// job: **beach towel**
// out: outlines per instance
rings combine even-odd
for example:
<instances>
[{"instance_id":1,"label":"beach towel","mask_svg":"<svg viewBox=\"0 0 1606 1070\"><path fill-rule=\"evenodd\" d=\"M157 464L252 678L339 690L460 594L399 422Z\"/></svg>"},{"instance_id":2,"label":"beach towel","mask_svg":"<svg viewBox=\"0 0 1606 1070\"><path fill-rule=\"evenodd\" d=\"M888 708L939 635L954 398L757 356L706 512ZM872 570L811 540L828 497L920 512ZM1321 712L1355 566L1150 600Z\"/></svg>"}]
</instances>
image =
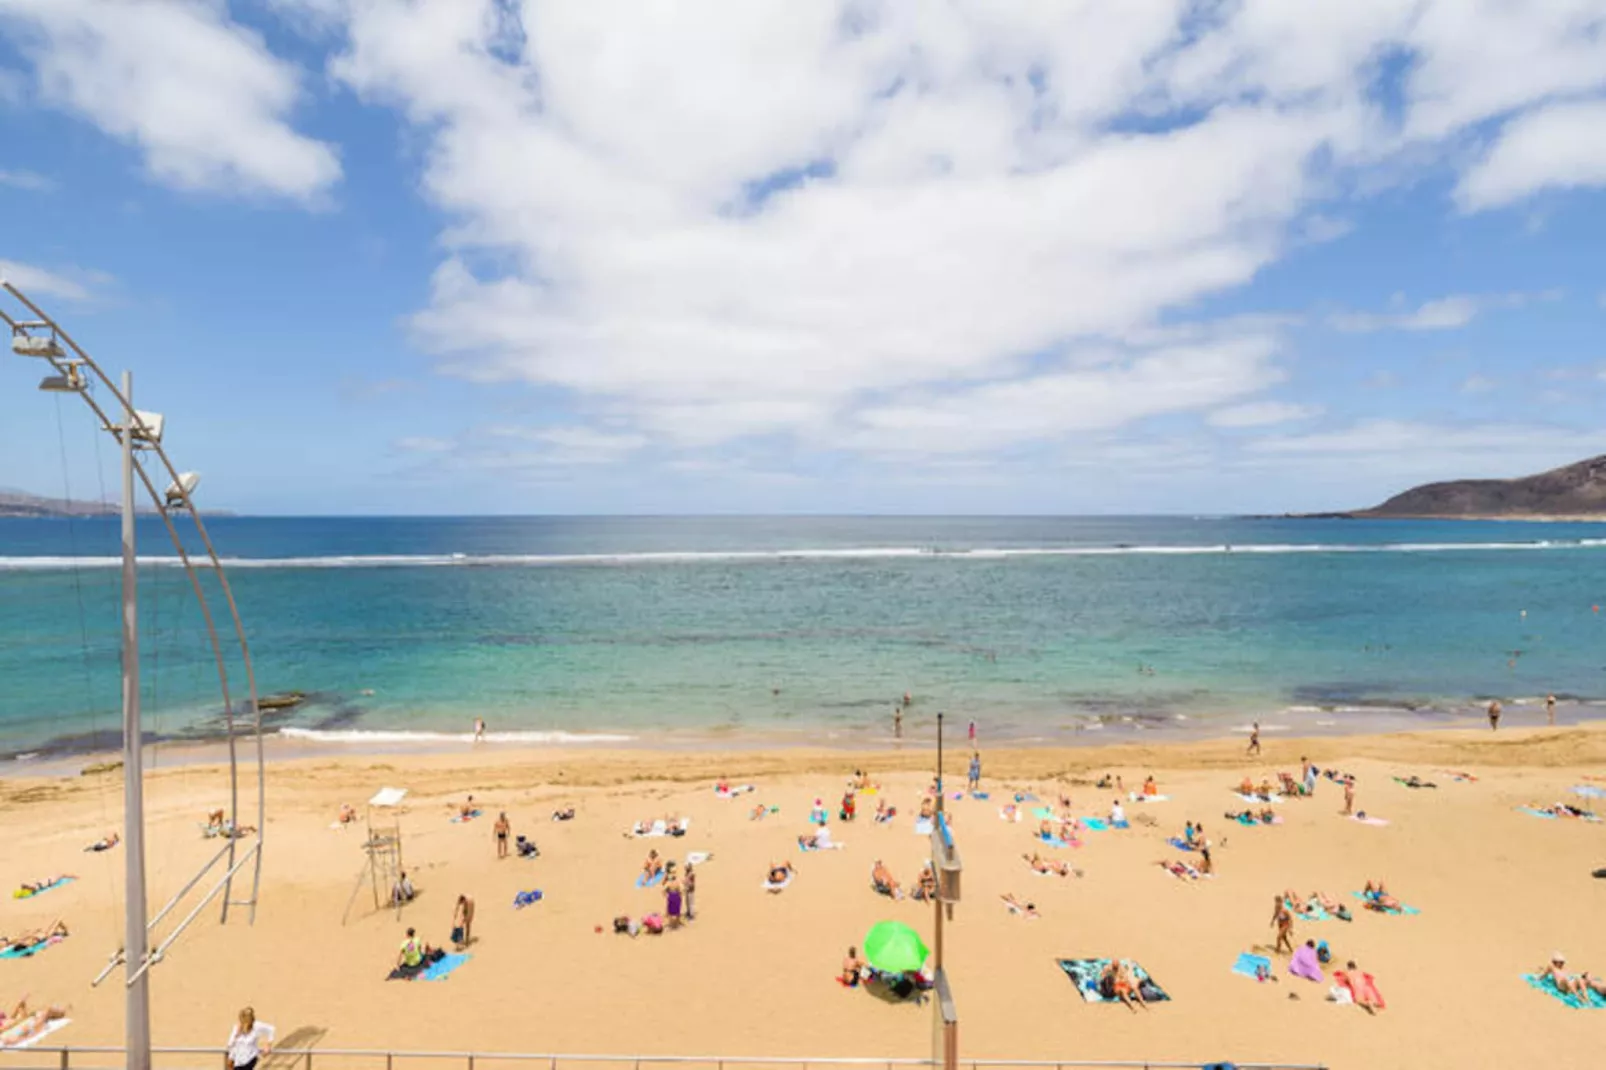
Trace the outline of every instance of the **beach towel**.
<instances>
[{"instance_id":1,"label":"beach towel","mask_svg":"<svg viewBox=\"0 0 1606 1070\"><path fill-rule=\"evenodd\" d=\"M1169 801L1170 795L1160 794L1149 796L1144 795L1140 792L1129 792L1129 801L1137 803Z\"/></svg>"},{"instance_id":2,"label":"beach towel","mask_svg":"<svg viewBox=\"0 0 1606 1070\"><path fill-rule=\"evenodd\" d=\"M1060 848L1065 848L1072 845L1058 836L1043 834L1039 834L1039 840L1044 843L1050 846Z\"/></svg>"},{"instance_id":3,"label":"beach towel","mask_svg":"<svg viewBox=\"0 0 1606 1070\"><path fill-rule=\"evenodd\" d=\"M1361 813L1357 813L1350 818L1354 821L1363 824L1375 827L1387 827L1390 821Z\"/></svg>"},{"instance_id":4,"label":"beach towel","mask_svg":"<svg viewBox=\"0 0 1606 1070\"><path fill-rule=\"evenodd\" d=\"M1554 813L1524 806L1516 809L1521 812L1544 819L1556 820L1559 816ZM1601 820L1598 816L1591 813L1580 815L1574 815L1572 819L1595 823Z\"/></svg>"},{"instance_id":5,"label":"beach towel","mask_svg":"<svg viewBox=\"0 0 1606 1070\"><path fill-rule=\"evenodd\" d=\"M1014 799L1015 803L1034 802L1038 801L1038 797L1033 793L1027 792L1015 793Z\"/></svg>"},{"instance_id":6,"label":"beach towel","mask_svg":"<svg viewBox=\"0 0 1606 1070\"><path fill-rule=\"evenodd\" d=\"M1575 1009L1606 1009L1606 999L1591 991L1587 993L1587 1000L1571 993L1563 993L1554 983L1548 975L1523 974L1523 979L1531 987L1552 997Z\"/></svg>"},{"instance_id":7,"label":"beach towel","mask_svg":"<svg viewBox=\"0 0 1606 1070\"><path fill-rule=\"evenodd\" d=\"M644 872L638 875L635 882L636 888L650 888L655 887L664 881L665 870L660 870L653 877L649 879Z\"/></svg>"},{"instance_id":8,"label":"beach towel","mask_svg":"<svg viewBox=\"0 0 1606 1070\"><path fill-rule=\"evenodd\" d=\"M1344 970L1335 970L1333 976L1342 991L1350 996L1349 1002L1359 1002L1354 999L1357 985L1361 994L1369 996L1376 1009L1386 1009L1386 1004L1370 973L1361 973L1358 978L1350 978Z\"/></svg>"},{"instance_id":9,"label":"beach towel","mask_svg":"<svg viewBox=\"0 0 1606 1070\"><path fill-rule=\"evenodd\" d=\"M450 974L469 960L471 956L465 952L445 955L428 965L423 971L419 973L416 979L423 981L438 981L445 980Z\"/></svg>"},{"instance_id":10,"label":"beach towel","mask_svg":"<svg viewBox=\"0 0 1606 1070\"><path fill-rule=\"evenodd\" d=\"M1039 820L1057 820L1055 812L1050 808L1046 806L1040 806L1033 809L1032 813L1033 817Z\"/></svg>"},{"instance_id":11,"label":"beach towel","mask_svg":"<svg viewBox=\"0 0 1606 1070\"><path fill-rule=\"evenodd\" d=\"M1606 798L1606 789L1590 785L1578 785L1570 789L1577 795L1590 798Z\"/></svg>"},{"instance_id":12,"label":"beach towel","mask_svg":"<svg viewBox=\"0 0 1606 1070\"><path fill-rule=\"evenodd\" d=\"M1171 837L1167 842L1175 848L1182 851L1192 851L1196 849L1180 837Z\"/></svg>"},{"instance_id":13,"label":"beach towel","mask_svg":"<svg viewBox=\"0 0 1606 1070\"><path fill-rule=\"evenodd\" d=\"M756 790L754 785L750 784L735 786L722 791L717 786L715 790L716 797L730 799L735 798L742 794L752 792Z\"/></svg>"},{"instance_id":14,"label":"beach towel","mask_svg":"<svg viewBox=\"0 0 1606 1070\"><path fill-rule=\"evenodd\" d=\"M541 901L543 897L542 890L536 890L524 891L518 892L515 896L513 904L515 909L520 909Z\"/></svg>"},{"instance_id":15,"label":"beach towel","mask_svg":"<svg viewBox=\"0 0 1606 1070\"><path fill-rule=\"evenodd\" d=\"M14 898L20 899L31 898L72 882L77 878L70 876L66 876L57 878L38 890L30 890L19 888L13 892Z\"/></svg>"},{"instance_id":16,"label":"beach towel","mask_svg":"<svg viewBox=\"0 0 1606 1070\"><path fill-rule=\"evenodd\" d=\"M763 888L767 891L773 893L777 893L785 889L792 881L793 873L789 871L785 879L779 882L774 882L767 880L763 883Z\"/></svg>"},{"instance_id":17,"label":"beach towel","mask_svg":"<svg viewBox=\"0 0 1606 1070\"><path fill-rule=\"evenodd\" d=\"M1259 980L1263 977L1269 977L1271 972L1271 959L1267 957L1250 953L1240 953L1232 968L1231 973Z\"/></svg>"},{"instance_id":18,"label":"beach towel","mask_svg":"<svg viewBox=\"0 0 1606 1070\"><path fill-rule=\"evenodd\" d=\"M462 823L473 819L482 816L483 811L479 809L473 809L466 815L461 814L454 816L450 819L452 823Z\"/></svg>"},{"instance_id":19,"label":"beach towel","mask_svg":"<svg viewBox=\"0 0 1606 1070\"><path fill-rule=\"evenodd\" d=\"M841 842L830 841L822 843L815 840L805 840L799 843L800 850L806 853L827 850L838 850L844 848L845 844Z\"/></svg>"},{"instance_id":20,"label":"beach towel","mask_svg":"<svg viewBox=\"0 0 1606 1070\"><path fill-rule=\"evenodd\" d=\"M1421 782L1414 784L1410 783L1408 779L1396 776L1392 778L1397 784L1414 790L1426 788L1429 789L1436 789L1437 785L1430 782Z\"/></svg>"},{"instance_id":21,"label":"beach towel","mask_svg":"<svg viewBox=\"0 0 1606 1070\"><path fill-rule=\"evenodd\" d=\"M1057 959L1058 964L1072 982L1084 1000L1089 1003L1113 1003L1118 1001L1104 998L1099 990L1099 979L1104 969L1112 962L1110 958L1098 959ZM1168 1001L1169 997L1138 963L1131 963L1132 972L1146 1001L1151 1002Z\"/></svg>"},{"instance_id":22,"label":"beach towel","mask_svg":"<svg viewBox=\"0 0 1606 1070\"><path fill-rule=\"evenodd\" d=\"M929 819L917 819L914 825L914 830L915 834L929 836L933 830L933 822Z\"/></svg>"},{"instance_id":23,"label":"beach towel","mask_svg":"<svg viewBox=\"0 0 1606 1070\"><path fill-rule=\"evenodd\" d=\"M39 1030L25 1039L18 1041L8 1040L7 1035L11 1030L0 1030L0 1050L19 1050L33 1047L46 1037L71 1023L71 1018L60 1018L48 1022Z\"/></svg>"},{"instance_id":24,"label":"beach towel","mask_svg":"<svg viewBox=\"0 0 1606 1070\"><path fill-rule=\"evenodd\" d=\"M1094 831L1108 831L1112 826L1102 819L1090 817L1082 820L1081 824L1088 829Z\"/></svg>"},{"instance_id":25,"label":"beach towel","mask_svg":"<svg viewBox=\"0 0 1606 1070\"><path fill-rule=\"evenodd\" d=\"M1234 816L1234 820L1241 825L1248 827L1255 827L1267 825L1279 825L1283 824L1283 818L1279 815L1274 815L1272 822L1263 822L1253 815L1241 813Z\"/></svg>"},{"instance_id":26,"label":"beach towel","mask_svg":"<svg viewBox=\"0 0 1606 1070\"><path fill-rule=\"evenodd\" d=\"M1407 905L1403 905L1398 908L1389 908L1379 911L1393 916L1408 915L1412 916L1420 914L1420 909ZM1354 897L1368 903L1372 902L1364 891L1351 892ZM1369 909L1377 909L1370 906Z\"/></svg>"},{"instance_id":27,"label":"beach towel","mask_svg":"<svg viewBox=\"0 0 1606 1070\"><path fill-rule=\"evenodd\" d=\"M986 801L991 797L989 792L973 791L970 793L972 799Z\"/></svg>"},{"instance_id":28,"label":"beach towel","mask_svg":"<svg viewBox=\"0 0 1606 1070\"><path fill-rule=\"evenodd\" d=\"M656 838L675 835L683 835L689 828L689 818L681 818L675 825L669 825L662 819L657 820L649 829L643 830L638 826L632 829L631 835L637 838Z\"/></svg>"},{"instance_id":29,"label":"beach towel","mask_svg":"<svg viewBox=\"0 0 1606 1070\"><path fill-rule=\"evenodd\" d=\"M1309 903L1305 904L1289 904L1290 909L1299 919L1307 921L1321 921L1334 920L1335 916L1326 911L1319 903Z\"/></svg>"},{"instance_id":30,"label":"beach towel","mask_svg":"<svg viewBox=\"0 0 1606 1070\"><path fill-rule=\"evenodd\" d=\"M712 857L712 853L708 852L689 852L685 857L685 864L689 866L701 865L709 861Z\"/></svg>"},{"instance_id":31,"label":"beach towel","mask_svg":"<svg viewBox=\"0 0 1606 1070\"><path fill-rule=\"evenodd\" d=\"M1275 793L1265 797L1253 794L1245 794L1235 791L1233 793L1244 802L1253 804L1258 803L1276 804L1281 803L1285 800L1282 795Z\"/></svg>"},{"instance_id":32,"label":"beach towel","mask_svg":"<svg viewBox=\"0 0 1606 1070\"><path fill-rule=\"evenodd\" d=\"M26 946L12 945L0 952L0 959L16 959L29 958L46 949L60 942L66 938L62 936L54 936L41 943Z\"/></svg>"},{"instance_id":33,"label":"beach towel","mask_svg":"<svg viewBox=\"0 0 1606 1070\"><path fill-rule=\"evenodd\" d=\"M1019 808L1015 809L1012 813L1004 808L999 808L999 815L1000 819L1006 821L1012 821L1018 823L1021 819L1021 814Z\"/></svg>"},{"instance_id":34,"label":"beach towel","mask_svg":"<svg viewBox=\"0 0 1606 1070\"><path fill-rule=\"evenodd\" d=\"M1326 982L1315 948L1304 944L1296 949L1288 967L1288 973L1318 983Z\"/></svg>"}]
</instances>

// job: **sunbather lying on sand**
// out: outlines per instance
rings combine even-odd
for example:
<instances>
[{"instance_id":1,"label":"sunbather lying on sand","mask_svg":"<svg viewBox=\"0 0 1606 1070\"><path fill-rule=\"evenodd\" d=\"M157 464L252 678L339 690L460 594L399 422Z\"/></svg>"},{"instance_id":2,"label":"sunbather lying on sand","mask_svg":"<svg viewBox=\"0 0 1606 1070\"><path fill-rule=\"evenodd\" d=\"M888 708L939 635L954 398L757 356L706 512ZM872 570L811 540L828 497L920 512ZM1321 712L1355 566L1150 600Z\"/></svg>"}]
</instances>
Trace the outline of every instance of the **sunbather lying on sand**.
<instances>
[{"instance_id":1,"label":"sunbather lying on sand","mask_svg":"<svg viewBox=\"0 0 1606 1070\"><path fill-rule=\"evenodd\" d=\"M1027 861L1030 867L1037 873L1057 875L1063 877L1080 876L1080 872L1072 869L1067 862L1055 860L1044 860L1037 853L1022 855L1023 859Z\"/></svg>"},{"instance_id":2,"label":"sunbather lying on sand","mask_svg":"<svg viewBox=\"0 0 1606 1070\"><path fill-rule=\"evenodd\" d=\"M576 811L573 805L559 810L554 810L551 815L551 820L560 822L573 820L576 815Z\"/></svg>"},{"instance_id":3,"label":"sunbather lying on sand","mask_svg":"<svg viewBox=\"0 0 1606 1070\"><path fill-rule=\"evenodd\" d=\"M116 846L120 841L120 835L114 830L83 849L87 852L100 852L108 850Z\"/></svg>"},{"instance_id":4,"label":"sunbather lying on sand","mask_svg":"<svg viewBox=\"0 0 1606 1070\"><path fill-rule=\"evenodd\" d=\"M1034 904L1028 901L1023 901L1013 893L1008 893L1000 896L1010 913L1027 918L1034 919L1039 917Z\"/></svg>"},{"instance_id":5,"label":"sunbather lying on sand","mask_svg":"<svg viewBox=\"0 0 1606 1070\"><path fill-rule=\"evenodd\" d=\"M1156 864L1181 880L1195 881L1200 878L1200 872L1194 867L1179 860L1160 860Z\"/></svg>"},{"instance_id":6,"label":"sunbather lying on sand","mask_svg":"<svg viewBox=\"0 0 1606 1070\"><path fill-rule=\"evenodd\" d=\"M879 858L873 864L871 876L874 889L877 893L889 896L895 900L900 900L905 897L900 886Z\"/></svg>"},{"instance_id":7,"label":"sunbather lying on sand","mask_svg":"<svg viewBox=\"0 0 1606 1070\"><path fill-rule=\"evenodd\" d=\"M885 823L891 821L896 815L896 808L887 805L885 799L879 799L874 817L875 823Z\"/></svg>"},{"instance_id":8,"label":"sunbather lying on sand","mask_svg":"<svg viewBox=\"0 0 1606 1070\"><path fill-rule=\"evenodd\" d=\"M1549 965L1535 972L1540 976L1549 980L1559 992L1565 995L1575 996L1587 1002L1591 988L1587 973L1581 976L1572 974L1566 971L1566 957L1560 952L1554 952ZM1603 982L1597 980L1594 984L1594 991L1603 991Z\"/></svg>"},{"instance_id":9,"label":"sunbather lying on sand","mask_svg":"<svg viewBox=\"0 0 1606 1070\"><path fill-rule=\"evenodd\" d=\"M1422 780L1418 775L1414 774L1407 778L1400 778L1400 782L1405 786L1412 788L1437 788L1435 783Z\"/></svg>"},{"instance_id":10,"label":"sunbather lying on sand","mask_svg":"<svg viewBox=\"0 0 1606 1070\"><path fill-rule=\"evenodd\" d=\"M1548 813L1559 818L1592 819L1596 816L1592 811L1571 805L1564 802L1559 802L1547 807L1533 806L1529 808L1544 813Z\"/></svg>"},{"instance_id":11,"label":"sunbather lying on sand","mask_svg":"<svg viewBox=\"0 0 1606 1070\"><path fill-rule=\"evenodd\" d=\"M25 932L15 939L0 937L0 950L12 949L27 949L44 944L54 938L66 938L70 932L62 919L58 919L48 926Z\"/></svg>"},{"instance_id":12,"label":"sunbather lying on sand","mask_svg":"<svg viewBox=\"0 0 1606 1070\"><path fill-rule=\"evenodd\" d=\"M46 890L66 880L76 879L75 875L65 874L59 874L53 877L33 882L25 882L20 885L17 893L18 897L27 897Z\"/></svg>"},{"instance_id":13,"label":"sunbather lying on sand","mask_svg":"<svg viewBox=\"0 0 1606 1070\"><path fill-rule=\"evenodd\" d=\"M793 865L788 861L781 863L770 863L767 873L767 882L772 885L784 884L790 877L794 871Z\"/></svg>"},{"instance_id":14,"label":"sunbather lying on sand","mask_svg":"<svg viewBox=\"0 0 1606 1070\"><path fill-rule=\"evenodd\" d=\"M17 1046L41 1034L49 1023L65 1018L70 1008L56 1006L35 1010L29 1009L25 996L13 1010L10 1015L0 1014L0 1049Z\"/></svg>"},{"instance_id":15,"label":"sunbather lying on sand","mask_svg":"<svg viewBox=\"0 0 1606 1070\"><path fill-rule=\"evenodd\" d=\"M1348 992L1352 1002L1371 1015L1384 1008L1371 974L1363 973L1354 961L1350 960L1343 971L1335 970L1333 976L1336 983L1335 990Z\"/></svg>"}]
</instances>

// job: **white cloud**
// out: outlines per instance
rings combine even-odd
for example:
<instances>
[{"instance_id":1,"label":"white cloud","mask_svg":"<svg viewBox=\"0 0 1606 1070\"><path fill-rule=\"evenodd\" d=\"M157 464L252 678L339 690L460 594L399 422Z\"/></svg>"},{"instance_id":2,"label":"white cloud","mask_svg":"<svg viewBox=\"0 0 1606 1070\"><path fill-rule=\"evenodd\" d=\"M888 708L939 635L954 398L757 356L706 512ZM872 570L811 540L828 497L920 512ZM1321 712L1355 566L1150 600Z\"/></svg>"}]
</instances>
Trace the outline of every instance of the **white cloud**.
<instances>
[{"instance_id":1,"label":"white cloud","mask_svg":"<svg viewBox=\"0 0 1606 1070\"><path fill-rule=\"evenodd\" d=\"M229 193L259 193L307 201L326 191L340 177L340 164L331 146L296 133L286 118L301 96L297 68L272 56L258 35L230 21L224 3L207 0L0 0L0 28L10 28L34 70L40 100L82 117L110 135L138 147L153 178L178 188Z\"/></svg>"},{"instance_id":2,"label":"white cloud","mask_svg":"<svg viewBox=\"0 0 1606 1070\"><path fill-rule=\"evenodd\" d=\"M426 144L421 189L450 219L428 306L412 320L417 338L448 372L483 382L522 382L563 392L605 437L623 427L670 451L776 436L815 450L978 452L1013 450L1073 434L1112 434L1154 417L1191 417L1230 427L1304 415L1256 397L1280 380L1274 328L1187 323L1194 303L1246 283L1293 245L1341 235L1354 198L1463 158L1475 132L1558 98L1606 89L1605 35L1583 32L1599 2L1513 5L1502 0L1364 0L1319 6L1260 0L1206 6L1177 0L1036 4L965 0L918 9L872 0L645 6L621 0L539 5L472 0L272 0L298 27L344 25L331 73L369 101L393 106ZM1454 295L1413 308L1335 317L1344 330L1444 330L1466 325L1490 299Z\"/></svg>"},{"instance_id":3,"label":"white cloud","mask_svg":"<svg viewBox=\"0 0 1606 1070\"><path fill-rule=\"evenodd\" d=\"M75 268L63 270L51 270L16 261L0 260L0 279L9 282L31 298L54 297L71 301L87 301L92 295L90 287L94 284L109 281L104 275Z\"/></svg>"},{"instance_id":4,"label":"white cloud","mask_svg":"<svg viewBox=\"0 0 1606 1070\"><path fill-rule=\"evenodd\" d=\"M454 443L449 439L427 436L406 436L395 441L394 448L401 452L427 454L448 452L454 448Z\"/></svg>"},{"instance_id":5,"label":"white cloud","mask_svg":"<svg viewBox=\"0 0 1606 1070\"><path fill-rule=\"evenodd\" d=\"M1383 313L1342 312L1330 316L1328 322L1333 328L1348 332L1371 332L1383 330L1407 330L1412 331L1457 329L1468 325L1475 317L1479 309L1479 300L1465 295L1454 295L1429 301L1414 309Z\"/></svg>"},{"instance_id":6,"label":"white cloud","mask_svg":"<svg viewBox=\"0 0 1606 1070\"><path fill-rule=\"evenodd\" d=\"M1478 374L1474 374L1467 377L1460 386L1461 392L1468 394L1486 393L1492 390L1498 385L1494 379Z\"/></svg>"},{"instance_id":7,"label":"white cloud","mask_svg":"<svg viewBox=\"0 0 1606 1070\"><path fill-rule=\"evenodd\" d=\"M31 171L0 169L0 185L29 192L49 192L55 189L55 181Z\"/></svg>"},{"instance_id":8,"label":"white cloud","mask_svg":"<svg viewBox=\"0 0 1606 1070\"><path fill-rule=\"evenodd\" d=\"M1542 189L1593 186L1606 186L1606 100L1560 103L1529 113L1507 124L1490 150L1461 180L1456 190L1457 203L1469 210L1493 208L1517 201Z\"/></svg>"},{"instance_id":9,"label":"white cloud","mask_svg":"<svg viewBox=\"0 0 1606 1070\"><path fill-rule=\"evenodd\" d=\"M1213 426L1224 428L1248 428L1269 426L1308 419L1320 414L1320 407L1285 402L1261 401L1219 409L1209 414L1206 421Z\"/></svg>"}]
</instances>

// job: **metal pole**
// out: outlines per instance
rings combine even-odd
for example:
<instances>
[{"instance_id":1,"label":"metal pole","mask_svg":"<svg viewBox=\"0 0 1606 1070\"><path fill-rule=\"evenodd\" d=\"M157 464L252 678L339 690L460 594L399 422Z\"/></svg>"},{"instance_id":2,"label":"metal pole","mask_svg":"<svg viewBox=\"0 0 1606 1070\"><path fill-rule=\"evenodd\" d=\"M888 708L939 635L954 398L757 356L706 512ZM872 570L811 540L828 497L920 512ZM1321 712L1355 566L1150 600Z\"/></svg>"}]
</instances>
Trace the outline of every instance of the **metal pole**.
<instances>
[{"instance_id":1,"label":"metal pole","mask_svg":"<svg viewBox=\"0 0 1606 1070\"><path fill-rule=\"evenodd\" d=\"M125 816L124 830L126 898L125 930L126 1018L126 1054L128 1070L151 1070L148 976L141 971L147 955L146 880L143 834L142 732L141 728L137 601L137 572L134 491L134 428L136 419L132 405L131 373L125 371L123 378L125 409L122 430L122 650Z\"/></svg>"},{"instance_id":2,"label":"metal pole","mask_svg":"<svg viewBox=\"0 0 1606 1070\"><path fill-rule=\"evenodd\" d=\"M942 895L939 888L939 894L933 898L935 909L935 928L934 932L935 954L935 968L938 973L942 971L944 964L944 936ZM943 821L945 810L943 799L945 792L942 773L942 757L944 714L940 711L937 715L937 744L938 762L937 781L938 793L936 810L939 823ZM934 857L932 864L936 867L941 861Z\"/></svg>"}]
</instances>

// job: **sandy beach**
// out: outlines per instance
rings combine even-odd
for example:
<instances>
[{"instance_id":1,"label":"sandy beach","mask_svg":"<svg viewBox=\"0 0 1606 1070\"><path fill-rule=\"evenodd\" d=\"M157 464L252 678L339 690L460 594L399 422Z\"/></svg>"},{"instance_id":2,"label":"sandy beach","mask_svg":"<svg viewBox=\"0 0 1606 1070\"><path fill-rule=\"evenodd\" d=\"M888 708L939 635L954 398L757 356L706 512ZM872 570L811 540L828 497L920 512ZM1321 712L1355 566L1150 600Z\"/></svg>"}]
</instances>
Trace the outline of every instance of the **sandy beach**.
<instances>
[{"instance_id":1,"label":"sandy beach","mask_svg":"<svg viewBox=\"0 0 1606 1070\"><path fill-rule=\"evenodd\" d=\"M1572 1009L1527 987L1521 977L1560 949L1572 970L1606 972L1606 881L1590 877L1606 860L1606 824L1533 818L1516 807L1565 801L1606 809L1569 791L1606 769L1606 730L1583 727L1266 741L1263 756L1245 757L1243 742L986 752L983 785L990 799L949 802L966 874L946 946L966 1057L1287 1060L1342 1068L1582 1066L1600 1045L1606 1013ZM328 1047L547 1052L923 1057L931 1053L932 1007L890 1003L835 983L842 956L879 919L906 920L931 941L931 908L876 896L867 877L876 858L911 888L929 849L912 825L935 754L916 744L900 754L799 750L729 753L466 750L458 754L314 757L271 763L264 889L256 924L200 922L153 972L154 1034L159 1045L221 1044L238 1007L248 1003L286 1039ZM75 883L0 906L6 935L64 918L73 935L29 960L0 961L0 1000L71 1003L73 1021L47 1043L121 1043L121 986L88 984L120 942L123 852L84 853L83 846L120 823L121 775L0 780L0 886L71 872ZM1374 877L1421 914L1295 923L1295 943L1318 938L1374 976L1388 1007L1376 1016L1325 1001L1328 986L1291 977L1277 957L1273 984L1230 973L1238 954L1272 945L1272 899L1286 887L1345 899ZM196 825L225 795L220 769L184 764L148 776L150 899L159 905L217 846ZM384 785L410 789L401 822L406 862L421 895L398 919L363 890L342 924L363 861L361 828L330 828L341 803L361 804ZM1071 798L1079 816L1106 815L1115 793L1091 785L1108 770L1134 789L1152 772L1169 801L1127 805L1131 830L1084 833L1081 848L1053 850L1034 842L1035 820L1003 821L998 810L1016 791ZM1374 827L1341 817L1342 788L1321 779L1314 798L1280 803L1283 825L1249 828L1224 821L1239 780L1298 771L1301 757L1357 775L1356 807L1390 822ZM698 871L697 920L663 936L614 936L610 919L661 909L662 895L633 885L651 847L674 859L709 851ZM477 900L472 958L443 983L385 982L406 924L443 943L459 892ZM1056 958L1128 956L1143 966L1172 998L1143 1012L1082 1002ZM880 783L851 824L831 822L840 850L801 854L795 845L816 796L833 809L855 768ZM1216 842L1214 878L1187 883L1154 864L1181 855L1165 843L1191 818ZM541 848L537 860L495 859L492 821L500 810ZM686 837L645 841L623 835L634 821L674 814L691 819ZM1080 880L1034 875L1020 856L1037 849L1083 870ZM777 896L760 889L768 863L790 858L798 876ZM1040 919L1014 917L999 899L1009 892L1036 903ZM487 813L465 824L448 817L469 792ZM711 790L721 775L758 790L728 801ZM965 752L950 751L948 786L963 785ZM899 809L889 825L870 821L878 797ZM540 888L543 901L515 911L515 893ZM1392 779L1414 774L1439 786L1412 791ZM572 804L576 819L556 824L550 812ZM755 802L780 810L751 821Z\"/></svg>"}]
</instances>

